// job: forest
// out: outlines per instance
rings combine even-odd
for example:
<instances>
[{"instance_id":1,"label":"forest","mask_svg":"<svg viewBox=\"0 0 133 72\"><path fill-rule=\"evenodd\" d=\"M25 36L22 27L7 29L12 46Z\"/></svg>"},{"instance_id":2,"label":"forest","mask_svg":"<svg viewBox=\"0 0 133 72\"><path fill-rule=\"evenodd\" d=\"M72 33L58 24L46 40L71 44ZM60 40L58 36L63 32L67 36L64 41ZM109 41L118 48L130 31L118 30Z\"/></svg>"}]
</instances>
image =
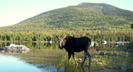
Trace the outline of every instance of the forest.
<instances>
[{"instance_id":1,"label":"forest","mask_svg":"<svg viewBox=\"0 0 133 72\"><path fill-rule=\"evenodd\" d=\"M52 41L56 41L56 40L55 36L58 35L62 37L70 35L71 36L77 37L86 36L92 39L92 41L102 41L104 40L112 42L117 41L129 41L129 42L133 41L133 32L131 28L133 27L132 24L133 24L132 19L133 21L133 12L121 9L108 4L98 3L82 3L82 4L71 6L66 7L52 10L45 12L42 13L30 18L26 19L22 21L17 24L0 28L0 39L1 43L3 40L4 42L9 41L20 41L18 42L27 41L43 42Z\"/></svg>"},{"instance_id":2,"label":"forest","mask_svg":"<svg viewBox=\"0 0 133 72\"><path fill-rule=\"evenodd\" d=\"M18 42L16 41L21 42L25 41L32 42L44 42L51 41L56 42L57 40L55 36L57 35L61 37L70 36L68 35L76 37L86 36L90 38L91 38L92 42L93 41L101 42L105 40L110 42L123 41L129 41L129 42L133 41L133 31L83 31L85 32L79 31L70 31L72 32L68 31L67 32L61 31L52 31L46 32L48 31L43 32L45 31L40 32L36 31L38 32L1 32L0 35L0 41L3 42L8 42L12 41L13 42Z\"/></svg>"}]
</instances>

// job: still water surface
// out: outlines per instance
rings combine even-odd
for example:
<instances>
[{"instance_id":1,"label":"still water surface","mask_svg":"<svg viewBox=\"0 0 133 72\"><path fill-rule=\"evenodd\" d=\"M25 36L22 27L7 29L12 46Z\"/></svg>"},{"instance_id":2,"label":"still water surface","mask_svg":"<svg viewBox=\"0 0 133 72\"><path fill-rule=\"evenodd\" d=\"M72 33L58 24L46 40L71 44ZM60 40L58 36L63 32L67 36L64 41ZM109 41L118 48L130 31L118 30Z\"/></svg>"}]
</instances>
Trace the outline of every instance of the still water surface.
<instances>
[{"instance_id":1,"label":"still water surface","mask_svg":"<svg viewBox=\"0 0 133 72\"><path fill-rule=\"evenodd\" d=\"M30 71L34 72L38 72L42 71L40 70L34 66L27 63L23 60L21 60L21 59L10 55L6 55L0 54L0 72L32 72Z\"/></svg>"},{"instance_id":2,"label":"still water surface","mask_svg":"<svg viewBox=\"0 0 133 72\"><path fill-rule=\"evenodd\" d=\"M53 44L35 43L13 43L15 44L19 44L27 46L29 49L30 47L30 51L26 53L21 52L17 52L13 51L11 52L7 51L7 52L0 51L0 72L126 72L124 71L130 72L132 71L133 65L132 57L128 56L129 54L126 52L122 52L124 51L117 50L116 46L105 45L101 45L93 47L89 50L92 56L91 67L89 68L85 66L81 67L80 64L80 62L78 66L76 66L72 63L68 68L66 64L67 60L67 52L64 50L59 50L57 44ZM77 58L79 58L83 59L83 52L79 53L77 53L75 54ZM1 48L2 47L10 45L10 43L0 43ZM102 56L103 55L98 55L102 52L106 53L106 55ZM88 63L88 60L87 59L85 65L89 64Z\"/></svg>"}]
</instances>

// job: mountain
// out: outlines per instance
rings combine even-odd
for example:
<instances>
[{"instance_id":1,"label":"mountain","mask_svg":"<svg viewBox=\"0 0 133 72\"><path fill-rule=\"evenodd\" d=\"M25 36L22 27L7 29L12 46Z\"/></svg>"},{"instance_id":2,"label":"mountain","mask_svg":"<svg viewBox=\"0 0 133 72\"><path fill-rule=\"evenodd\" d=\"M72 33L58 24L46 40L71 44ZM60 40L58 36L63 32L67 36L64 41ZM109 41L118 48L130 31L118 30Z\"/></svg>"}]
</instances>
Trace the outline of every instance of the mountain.
<instances>
[{"instance_id":1,"label":"mountain","mask_svg":"<svg viewBox=\"0 0 133 72\"><path fill-rule=\"evenodd\" d=\"M108 30L106 31L119 30L117 31L121 30L126 31L131 30L130 27L130 22L132 22L133 20L133 12L131 11L121 9L116 7L109 4L99 3L85 3L86 2L82 3L78 4L80 5L70 6L63 8L55 9L50 11L44 12L35 16L22 21L20 23L10 26L2 27L1 26L0 31L39 31L56 30L71 30L82 31L87 30L85 31L92 30Z\"/></svg>"}]
</instances>

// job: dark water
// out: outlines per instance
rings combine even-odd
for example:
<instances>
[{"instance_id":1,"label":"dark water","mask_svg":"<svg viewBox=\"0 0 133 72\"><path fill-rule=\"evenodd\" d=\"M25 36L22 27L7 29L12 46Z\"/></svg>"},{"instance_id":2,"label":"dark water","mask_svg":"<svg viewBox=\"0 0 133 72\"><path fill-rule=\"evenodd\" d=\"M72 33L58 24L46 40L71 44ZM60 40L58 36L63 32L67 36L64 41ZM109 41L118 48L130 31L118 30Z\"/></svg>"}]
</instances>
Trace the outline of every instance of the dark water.
<instances>
[{"instance_id":1,"label":"dark water","mask_svg":"<svg viewBox=\"0 0 133 72\"><path fill-rule=\"evenodd\" d=\"M53 44L37 43L2 43L1 41L0 46L0 47L9 46L7 45L13 44L24 45L31 49L30 50L29 52L11 51L0 51L0 72L132 72L133 70L133 59L131 54L127 52L124 52L117 48L117 46L113 45L102 45L91 47L91 49L89 49L89 53L90 52L92 56L91 61L91 65L92 66L88 67L89 62L87 61L89 60L88 58L83 66L84 67L80 66L80 63L77 64L79 65L75 65L72 59L71 65L70 63L68 67L67 58L67 52L64 50L62 50L58 49L57 44ZM79 52L81 53L75 53L77 60L79 59L83 60L83 52ZM98 55L101 54L104 53L104 55Z\"/></svg>"}]
</instances>

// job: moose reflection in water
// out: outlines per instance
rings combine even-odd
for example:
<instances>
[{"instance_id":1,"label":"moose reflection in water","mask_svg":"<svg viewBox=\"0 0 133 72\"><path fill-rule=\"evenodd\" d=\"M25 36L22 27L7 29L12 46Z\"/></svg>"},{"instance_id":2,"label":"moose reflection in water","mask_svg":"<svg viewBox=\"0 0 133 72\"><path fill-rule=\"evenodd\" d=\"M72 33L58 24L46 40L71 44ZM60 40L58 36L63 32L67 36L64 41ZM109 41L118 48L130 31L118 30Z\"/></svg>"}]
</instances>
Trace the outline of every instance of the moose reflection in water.
<instances>
[{"instance_id":1,"label":"moose reflection in water","mask_svg":"<svg viewBox=\"0 0 133 72\"><path fill-rule=\"evenodd\" d=\"M4 52L12 54L25 53L29 52L30 49L23 45L19 45L11 44L8 46L4 46L6 47L0 48L1 53L2 52Z\"/></svg>"},{"instance_id":2,"label":"moose reflection in water","mask_svg":"<svg viewBox=\"0 0 133 72\"><path fill-rule=\"evenodd\" d=\"M74 52L79 52L84 51L85 52L85 56L82 64L80 65L83 65L88 55L89 61L89 66L91 61L91 56L89 52L88 53L88 48L89 48L91 44L91 40L87 37L73 38L75 37L69 36L68 36L64 38L59 38L57 35L56 38L57 38L59 42L58 41L59 45L60 50L61 49L65 48L65 49L68 53L68 61L70 62L71 55L72 55L75 62L77 65L77 63L74 56Z\"/></svg>"}]
</instances>

